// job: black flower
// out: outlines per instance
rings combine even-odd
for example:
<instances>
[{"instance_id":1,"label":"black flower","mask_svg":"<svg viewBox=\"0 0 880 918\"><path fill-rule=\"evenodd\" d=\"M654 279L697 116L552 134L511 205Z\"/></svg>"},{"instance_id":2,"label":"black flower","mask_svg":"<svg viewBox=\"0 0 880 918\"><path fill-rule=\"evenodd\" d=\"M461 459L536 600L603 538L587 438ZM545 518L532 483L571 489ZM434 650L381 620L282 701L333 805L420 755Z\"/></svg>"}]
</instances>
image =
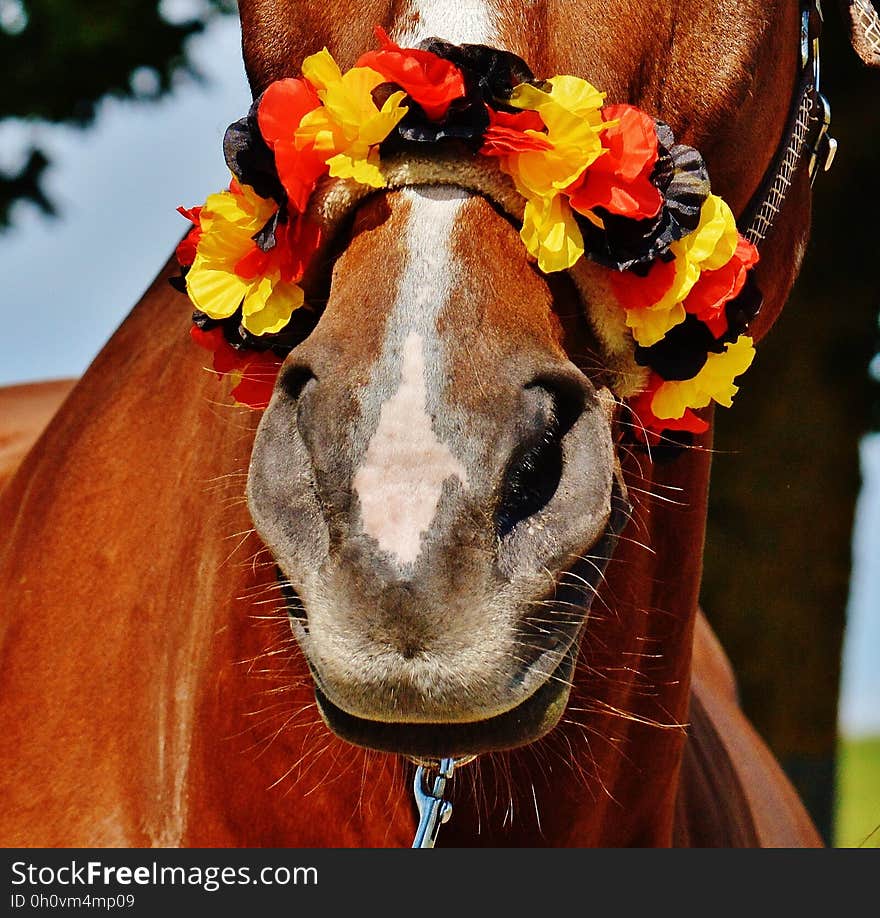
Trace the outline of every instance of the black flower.
<instances>
[{"instance_id":1,"label":"black flower","mask_svg":"<svg viewBox=\"0 0 880 918\"><path fill-rule=\"evenodd\" d=\"M463 142L475 150L481 146L483 136L489 124L487 104L496 109L515 111L507 103L513 89L519 83L533 81L533 75L525 62L514 54L485 46L473 44L454 45L437 38L428 38L419 47L449 61L459 68L464 78L465 95L451 103L445 116L439 120L431 120L420 106L411 99L407 100L408 112L394 131L381 145L381 153L387 154L400 151L410 144L430 144L451 140ZM383 84L373 93L378 105L398 87L393 84Z\"/></svg>"},{"instance_id":2,"label":"black flower","mask_svg":"<svg viewBox=\"0 0 880 918\"><path fill-rule=\"evenodd\" d=\"M261 135L257 119L260 97L251 106L248 115L230 125L225 132L223 143L224 158L230 170L240 183L253 187L257 194L264 198L274 198L280 205L286 202L286 194L277 172L274 155Z\"/></svg>"},{"instance_id":3,"label":"black flower","mask_svg":"<svg viewBox=\"0 0 880 918\"><path fill-rule=\"evenodd\" d=\"M575 214L583 235L587 256L600 264L620 270L649 262L668 251L670 245L695 230L699 223L702 205L710 193L708 172L701 156L694 148L675 142L671 129L662 121L655 121L658 137L659 157L650 179L663 195L664 203L657 217L638 220L611 214L600 208L596 211L603 221L604 230L580 215Z\"/></svg>"}]
</instances>

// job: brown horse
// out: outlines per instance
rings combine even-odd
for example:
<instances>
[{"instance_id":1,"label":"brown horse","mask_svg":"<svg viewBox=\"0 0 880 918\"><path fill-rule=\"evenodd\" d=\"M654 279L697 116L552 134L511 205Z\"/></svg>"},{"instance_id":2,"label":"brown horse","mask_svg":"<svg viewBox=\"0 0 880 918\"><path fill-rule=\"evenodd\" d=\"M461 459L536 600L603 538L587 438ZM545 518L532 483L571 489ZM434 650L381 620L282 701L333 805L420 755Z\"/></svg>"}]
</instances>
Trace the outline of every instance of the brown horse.
<instances>
[{"instance_id":1,"label":"brown horse","mask_svg":"<svg viewBox=\"0 0 880 918\"><path fill-rule=\"evenodd\" d=\"M512 226L482 196L418 187L373 197L356 209L319 324L286 363L264 417L228 407L187 337L188 311L167 283L170 264L92 365L0 495L0 582L4 583L0 839L7 845L373 846L410 844L415 822L406 754L483 754L455 779L455 814L440 842L464 845L816 845L818 838L789 784L741 714L723 653L697 610L711 436L666 465L615 446L627 417L608 391L596 341L571 288L535 273ZM245 61L254 92L297 70L304 56L326 44L344 67L353 63L377 22L404 44L431 35L504 47L526 58L537 73L574 73L662 118L707 158L715 189L741 213L767 170L782 133L797 68L799 12L791 2L556 2L362 2L354 6L241 0ZM769 329L794 280L809 228L809 182L801 170L762 253L759 280L766 297L756 336ZM614 498L625 488L634 510L604 573L600 570L615 529ZM540 492L550 468L556 477L552 493Z\"/></svg>"},{"instance_id":2,"label":"brown horse","mask_svg":"<svg viewBox=\"0 0 880 918\"><path fill-rule=\"evenodd\" d=\"M0 416L3 420L0 429L0 489L7 482L74 385L74 380L60 380L49 382L23 384L0 389Z\"/></svg>"}]
</instances>

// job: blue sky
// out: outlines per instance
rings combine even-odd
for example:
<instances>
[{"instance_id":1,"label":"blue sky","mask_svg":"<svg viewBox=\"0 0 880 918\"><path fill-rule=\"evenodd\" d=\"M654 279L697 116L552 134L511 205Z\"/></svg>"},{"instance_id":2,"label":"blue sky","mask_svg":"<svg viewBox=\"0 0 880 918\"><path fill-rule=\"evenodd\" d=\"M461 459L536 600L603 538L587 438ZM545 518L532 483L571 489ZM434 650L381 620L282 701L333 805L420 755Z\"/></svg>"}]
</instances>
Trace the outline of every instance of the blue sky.
<instances>
[{"instance_id":1,"label":"blue sky","mask_svg":"<svg viewBox=\"0 0 880 918\"><path fill-rule=\"evenodd\" d=\"M26 203L14 213L15 231L0 236L0 267L3 277L2 306L4 333L0 346L0 379L7 381L79 375L142 293L171 252L187 224L174 210L179 204L194 205L229 182L220 149L225 127L246 112L251 100L242 65L237 21L229 16L211 25L209 33L191 39L192 58L209 80L207 86L185 77L172 96L152 105L105 99L95 127L85 132L72 128L0 123L0 164L14 165L14 151L23 150L32 139L54 154L55 163L47 177L47 190L62 212L62 220L48 220Z\"/></svg>"},{"instance_id":2,"label":"blue sky","mask_svg":"<svg viewBox=\"0 0 880 918\"><path fill-rule=\"evenodd\" d=\"M105 100L95 128L85 133L74 129L16 124L0 124L0 165L16 166L16 152L24 149L28 140L37 140L57 157L46 181L51 198L61 206L62 220L47 220L26 204L14 213L15 230L0 237L0 271L4 280L0 302L0 384L81 374L154 277L187 225L175 211L178 204L195 205L228 181L220 146L225 127L246 112L250 99L241 61L238 25L233 17L215 22L204 35L191 39L191 52L197 66L209 78L206 85L184 78L171 97L155 105ZM845 650L840 720L847 734L880 733L880 459L880 434L863 441L862 462L865 481L854 540L855 566Z\"/></svg>"}]
</instances>

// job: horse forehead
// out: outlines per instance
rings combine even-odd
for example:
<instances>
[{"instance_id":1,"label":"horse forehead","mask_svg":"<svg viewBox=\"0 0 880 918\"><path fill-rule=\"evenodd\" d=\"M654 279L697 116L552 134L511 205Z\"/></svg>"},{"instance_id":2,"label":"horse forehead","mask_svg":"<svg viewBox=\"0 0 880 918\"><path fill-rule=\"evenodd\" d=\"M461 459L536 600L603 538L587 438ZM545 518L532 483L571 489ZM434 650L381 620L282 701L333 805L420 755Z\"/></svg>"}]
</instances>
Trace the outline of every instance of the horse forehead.
<instances>
[{"instance_id":1,"label":"horse forehead","mask_svg":"<svg viewBox=\"0 0 880 918\"><path fill-rule=\"evenodd\" d=\"M454 0L363 0L358 5L328 4L322 0L239 0L245 60L254 93L259 93L273 80L296 74L304 58L325 44L345 68L353 64L366 47L374 24L384 24L395 41L407 46L433 35L455 43L493 43L524 56L539 73L569 72L604 80L603 89L664 94L664 87L683 80L696 92L712 92L712 86L730 75L719 72L719 59L727 63L738 58L738 47L749 43L755 32L779 21L781 12L797 6L788 0L745 0L737 5L718 0L582 0L577 4L572 0ZM674 58L676 65L671 72L664 72Z\"/></svg>"},{"instance_id":2,"label":"horse forehead","mask_svg":"<svg viewBox=\"0 0 880 918\"><path fill-rule=\"evenodd\" d=\"M362 419L370 429L385 410L399 398L401 381L406 379L406 368L413 372L414 360L418 363L418 386L423 389L423 396L402 401L395 410L398 418L410 411L413 430L423 429L424 417L438 417L447 407L451 365L458 350L467 346L484 305L473 300L461 303L461 290L476 273L471 258L455 241L461 234L474 240L480 230L476 202L458 188L422 186L402 190L393 196L392 211L401 209L403 220L391 220L360 254L358 271L364 288L373 285L375 276L363 259L370 259L373 247L385 247L385 237L393 237L389 244L395 256L385 261L387 292L391 294L382 319L382 330L371 358L369 378L358 392ZM448 320L452 307L460 307L456 319ZM495 262L503 263L503 253L497 252ZM493 330L484 329L485 334L494 334Z\"/></svg>"},{"instance_id":3,"label":"horse forehead","mask_svg":"<svg viewBox=\"0 0 880 918\"><path fill-rule=\"evenodd\" d=\"M472 401L470 389L488 392L502 385L496 369L516 356L542 352L562 357L562 333L547 283L533 269L516 229L484 199L451 186L417 186L396 192L367 204L355 223L355 234L336 266L327 312L314 334L326 350L334 352L348 387L360 391L360 400L380 403L395 393L406 339L416 333L423 349L429 409L437 411L453 403Z\"/></svg>"},{"instance_id":4,"label":"horse forehead","mask_svg":"<svg viewBox=\"0 0 880 918\"><path fill-rule=\"evenodd\" d=\"M393 32L395 39L403 46L412 45L427 37L439 36L454 43L489 43L496 37L498 23L504 11L504 0L410 0L405 5L403 14Z\"/></svg>"}]
</instances>

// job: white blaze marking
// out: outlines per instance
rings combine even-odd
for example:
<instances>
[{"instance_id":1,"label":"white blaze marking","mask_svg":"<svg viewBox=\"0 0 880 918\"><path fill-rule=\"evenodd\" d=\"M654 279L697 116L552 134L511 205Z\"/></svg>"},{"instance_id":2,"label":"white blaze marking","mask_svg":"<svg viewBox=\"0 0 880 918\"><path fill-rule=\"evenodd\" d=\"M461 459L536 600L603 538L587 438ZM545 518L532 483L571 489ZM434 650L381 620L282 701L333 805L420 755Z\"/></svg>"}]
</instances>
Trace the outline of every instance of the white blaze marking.
<instances>
[{"instance_id":1,"label":"white blaze marking","mask_svg":"<svg viewBox=\"0 0 880 918\"><path fill-rule=\"evenodd\" d=\"M436 514L445 480L456 475L466 488L468 481L466 469L434 432L426 386L426 337L433 337L437 315L449 300L455 268L450 239L465 195L459 189L437 188L429 195L406 191L410 204L406 234L406 264L398 288L391 327L409 329L402 343L401 381L397 392L381 406L378 425L367 447L362 464L352 482L360 502L364 531L402 564L414 564L421 551L421 536L429 529ZM400 19L413 25L392 30L393 37L404 47L414 45L426 37L436 36L455 43L491 43L495 34L496 12L487 0L412 0Z\"/></svg>"},{"instance_id":2,"label":"white blaze marking","mask_svg":"<svg viewBox=\"0 0 880 918\"><path fill-rule=\"evenodd\" d=\"M400 384L396 393L382 405L378 426L368 445L362 465L354 477L353 485L360 501L364 531L377 541L381 549L395 556L403 565L415 562L421 552L421 535L428 530L435 515L445 480L456 475L465 486L468 477L465 468L453 455L448 446L437 438L427 408L424 345L422 335L412 332L404 340Z\"/></svg>"},{"instance_id":3,"label":"white blaze marking","mask_svg":"<svg viewBox=\"0 0 880 918\"><path fill-rule=\"evenodd\" d=\"M411 46L428 37L438 37L456 44L465 43L490 43L495 34L496 16L491 4L482 0L412 0L401 19L406 22L409 14L418 20L412 26L396 32L395 38L404 47Z\"/></svg>"}]
</instances>

